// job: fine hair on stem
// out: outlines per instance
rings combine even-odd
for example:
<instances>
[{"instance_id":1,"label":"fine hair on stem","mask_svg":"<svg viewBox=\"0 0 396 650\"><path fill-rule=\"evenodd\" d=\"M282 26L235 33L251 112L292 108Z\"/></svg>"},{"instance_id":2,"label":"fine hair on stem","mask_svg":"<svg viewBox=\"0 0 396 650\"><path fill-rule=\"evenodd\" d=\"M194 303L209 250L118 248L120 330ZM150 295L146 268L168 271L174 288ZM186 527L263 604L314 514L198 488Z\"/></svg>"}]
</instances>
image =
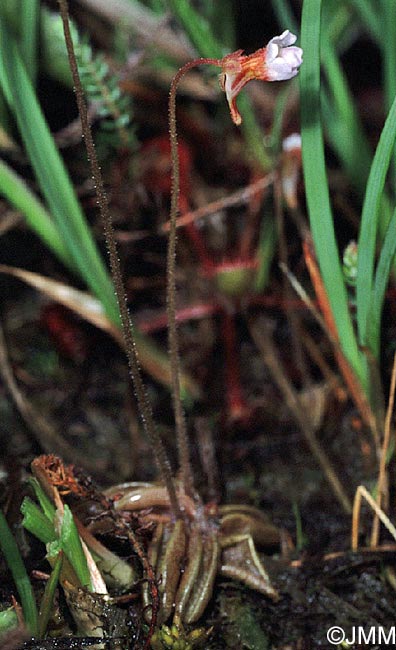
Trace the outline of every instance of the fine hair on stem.
<instances>
[{"instance_id":1,"label":"fine hair on stem","mask_svg":"<svg viewBox=\"0 0 396 650\"><path fill-rule=\"evenodd\" d=\"M70 31L68 8L67 0L58 0L63 24L66 44L76 97L87 153L96 190L97 199L109 257L111 273L113 280L119 308L122 328L130 373L144 429L147 436L152 446L161 476L168 491L171 507L175 517L179 518L181 514L175 486L169 461L161 438L156 427L151 406L142 377L136 347L132 322L129 314L125 292L108 201L88 119L87 108L81 83Z\"/></svg>"}]
</instances>

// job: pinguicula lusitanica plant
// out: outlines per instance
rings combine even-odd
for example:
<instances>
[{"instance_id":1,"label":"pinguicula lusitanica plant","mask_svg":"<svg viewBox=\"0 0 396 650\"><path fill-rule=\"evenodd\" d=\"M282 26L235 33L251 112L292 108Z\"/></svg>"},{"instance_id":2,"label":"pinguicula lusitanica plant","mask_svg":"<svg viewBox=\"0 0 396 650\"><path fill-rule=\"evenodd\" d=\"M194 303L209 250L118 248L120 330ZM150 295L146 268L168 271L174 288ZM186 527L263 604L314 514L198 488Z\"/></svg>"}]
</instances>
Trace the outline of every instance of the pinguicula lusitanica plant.
<instances>
[{"instance_id":1,"label":"pinguicula lusitanica plant","mask_svg":"<svg viewBox=\"0 0 396 650\"><path fill-rule=\"evenodd\" d=\"M180 366L175 304L176 300L175 272L176 256L176 219L178 210L179 178L179 166L176 127L176 94L179 81L191 68L204 64L215 65L221 69L221 84L226 93L234 122L240 123L241 119L235 103L237 94L250 79L260 79L267 81L289 79L296 75L302 62L302 50L294 45L296 37L287 31L271 40L268 46L247 57L239 51L219 59L198 59L184 65L175 76L171 85L169 105L169 125L173 168L171 210L167 265L167 299L169 331L169 351L172 374L172 390L179 469L177 480L173 477L163 442L156 427L151 406L142 379L133 334L133 328L126 304L125 293L110 213L87 116L87 110L70 33L67 0L58 0L63 21L70 64L87 152L96 186L98 199L110 260L111 270L118 301L130 371L145 432L151 444L163 484L146 487L145 492L153 509L161 502L167 518L164 524L167 528L164 536L161 523L148 552L162 581L159 591L160 608L152 607L151 630L154 626L157 613L159 622L165 623L173 614L177 635L183 623L194 624L202 615L212 594L216 575L228 568L224 555L226 547L245 542L249 545L242 552L247 569L240 570L235 557L229 559L228 577L239 580L275 600L279 597L270 584L254 548L254 535L250 531L250 525L259 519L259 510L243 517L248 535L240 535L233 528L231 536L222 529L223 521L220 510L206 509L195 488L189 450L186 424L180 389ZM118 500L119 510L141 509L143 494L128 495L128 489L125 498ZM174 647L166 627L165 638L153 637L152 648ZM251 580L249 572L252 567L260 576L260 584ZM122 486L114 486L117 492Z\"/></svg>"},{"instance_id":2,"label":"pinguicula lusitanica plant","mask_svg":"<svg viewBox=\"0 0 396 650\"><path fill-rule=\"evenodd\" d=\"M301 39L305 54L305 62L300 76L301 104L302 153L307 204L316 253L336 325L340 344L344 354L376 412L378 386L373 379L377 373L372 367L379 363L381 314L392 261L396 248L396 212L390 213L384 227L380 226L387 203L384 199L384 187L394 147L396 132L396 99L392 103L370 168L364 196L358 241L358 256L356 286L356 329L352 319L336 239L326 171L323 132L326 127L322 116L328 97L321 83L321 52L324 61L327 52L331 60L323 65L328 74L335 53L330 47L325 24L321 22L322 0L304 0L302 19ZM360 141L356 139L347 145L359 151ZM360 126L356 123L349 137L356 138ZM379 17L383 11L385 3L379 3ZM380 244L380 251L376 265L376 246ZM346 97L345 86L340 82L340 88ZM340 144L340 152L346 153L345 147ZM329 72L334 74L334 65Z\"/></svg>"}]
</instances>

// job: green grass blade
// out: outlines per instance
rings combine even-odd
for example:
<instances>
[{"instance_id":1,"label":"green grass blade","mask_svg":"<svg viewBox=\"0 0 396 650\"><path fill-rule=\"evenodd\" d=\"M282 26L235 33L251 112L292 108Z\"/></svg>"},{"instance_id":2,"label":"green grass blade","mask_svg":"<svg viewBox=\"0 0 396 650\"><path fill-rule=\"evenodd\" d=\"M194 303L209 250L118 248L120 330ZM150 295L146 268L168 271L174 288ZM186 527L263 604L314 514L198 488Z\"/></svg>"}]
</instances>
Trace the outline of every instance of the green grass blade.
<instances>
[{"instance_id":1,"label":"green grass blade","mask_svg":"<svg viewBox=\"0 0 396 650\"><path fill-rule=\"evenodd\" d=\"M382 14L383 34L382 39L383 53L384 86L386 109L389 110L396 95L396 49L395 45L396 41L396 14L394 4L386 0L382 0ZM392 187L394 193L396 189L396 181L395 177L396 169L396 150L394 146L392 166L393 176L393 180Z\"/></svg>"},{"instance_id":2,"label":"green grass blade","mask_svg":"<svg viewBox=\"0 0 396 650\"><path fill-rule=\"evenodd\" d=\"M360 195L364 196L373 156L370 145L363 128L359 114L356 108L345 76L336 54L335 48L324 33L322 41L322 51L321 62L327 78L328 92L322 90L322 107L326 128L332 147L337 154L350 180ZM386 193L383 193L379 214L379 235L384 236L392 211L390 200ZM343 24L346 18L341 16Z\"/></svg>"},{"instance_id":3,"label":"green grass blade","mask_svg":"<svg viewBox=\"0 0 396 650\"><path fill-rule=\"evenodd\" d=\"M382 310L384 301L385 293L388 283L391 266L396 252L396 209L390 220L386 234L382 243L381 251L375 275L368 313L367 344L377 359L380 357L380 338Z\"/></svg>"},{"instance_id":4,"label":"green grass blade","mask_svg":"<svg viewBox=\"0 0 396 650\"><path fill-rule=\"evenodd\" d=\"M160 15L164 13L164 1L166 0L149 0L149 6L152 11Z\"/></svg>"},{"instance_id":5,"label":"green grass blade","mask_svg":"<svg viewBox=\"0 0 396 650\"><path fill-rule=\"evenodd\" d=\"M383 30L381 43L383 47L384 84L385 88L385 94L387 109L389 110L396 94L396 49L395 45L396 41L396 18L395 5L387 0L382 0L382 20Z\"/></svg>"},{"instance_id":6,"label":"green grass blade","mask_svg":"<svg viewBox=\"0 0 396 650\"><path fill-rule=\"evenodd\" d=\"M63 516L59 530L55 528L55 520L57 515L51 503L51 509L54 513L52 521L48 518L37 504L26 496L21 505L21 511L24 517L22 523L25 528L42 542L47 545L49 557L57 556L61 549L69 561L82 585L89 588L91 587L91 583L89 571L79 535L70 509L65 503Z\"/></svg>"},{"instance_id":7,"label":"green grass blade","mask_svg":"<svg viewBox=\"0 0 396 650\"><path fill-rule=\"evenodd\" d=\"M301 106L302 153L307 203L313 238L321 272L333 313L342 348L349 362L364 386L367 388L366 376L358 348L348 307L347 294L344 283L335 235L326 173L323 134L320 111L320 42L321 0L305 0L303 7L301 45L304 51L304 62L300 70Z\"/></svg>"},{"instance_id":8,"label":"green grass blade","mask_svg":"<svg viewBox=\"0 0 396 650\"><path fill-rule=\"evenodd\" d=\"M6 100L3 93L0 87L0 147L6 149L10 140L10 136L12 128L10 122L10 115Z\"/></svg>"},{"instance_id":9,"label":"green grass blade","mask_svg":"<svg viewBox=\"0 0 396 650\"><path fill-rule=\"evenodd\" d=\"M42 509L45 516L52 522L54 519L56 509L51 500L47 495L36 478L30 477L28 480L29 485L33 488L36 497Z\"/></svg>"},{"instance_id":10,"label":"green grass blade","mask_svg":"<svg viewBox=\"0 0 396 650\"><path fill-rule=\"evenodd\" d=\"M21 0L21 2L14 4L19 5L20 37L19 44L21 55L25 65L28 75L34 86L35 85L37 76L38 66L38 33L39 23L40 5L39 0Z\"/></svg>"},{"instance_id":11,"label":"green grass blade","mask_svg":"<svg viewBox=\"0 0 396 650\"><path fill-rule=\"evenodd\" d=\"M51 614L54 602L55 593L63 563L63 553L61 550L57 556L49 580L47 581L43 596L40 605L38 617L38 629L39 637L43 638L45 634Z\"/></svg>"},{"instance_id":12,"label":"green grass blade","mask_svg":"<svg viewBox=\"0 0 396 650\"><path fill-rule=\"evenodd\" d=\"M70 69L64 37L62 21L60 15L50 11L43 5L40 14L40 47L42 72L53 78L67 87L72 88L72 81ZM71 22L72 37L74 42L77 37L76 31L73 22Z\"/></svg>"},{"instance_id":13,"label":"green grass blade","mask_svg":"<svg viewBox=\"0 0 396 650\"><path fill-rule=\"evenodd\" d=\"M358 243L358 263L356 293L357 307L357 319L359 340L362 345L367 345L368 314L374 279L375 249L376 245L382 195L393 149L396 135L396 98L390 110L381 134L369 175L362 212L360 232Z\"/></svg>"},{"instance_id":14,"label":"green grass blade","mask_svg":"<svg viewBox=\"0 0 396 650\"><path fill-rule=\"evenodd\" d=\"M272 0L271 4L276 17L278 22L280 26L281 31L288 29L293 33L298 33L298 28L296 19L292 10L289 3L285 0Z\"/></svg>"},{"instance_id":15,"label":"green grass blade","mask_svg":"<svg viewBox=\"0 0 396 650\"><path fill-rule=\"evenodd\" d=\"M325 125L330 136L332 145L339 157L348 175L356 189L363 195L369 173L372 157L369 144L363 129L362 124L334 49L324 34L321 45L321 57L323 69L326 75L329 89L329 93L323 93L324 97L323 107L325 116Z\"/></svg>"},{"instance_id":16,"label":"green grass blade","mask_svg":"<svg viewBox=\"0 0 396 650\"><path fill-rule=\"evenodd\" d=\"M3 0L0 4L0 17L6 21L18 42L23 60L32 83L35 84L37 73L38 30L39 26L39 22L40 4L39 0L30 0L27 2L24 0Z\"/></svg>"},{"instance_id":17,"label":"green grass blade","mask_svg":"<svg viewBox=\"0 0 396 650\"><path fill-rule=\"evenodd\" d=\"M91 580L86 558L82 546L81 541L70 508L64 503L64 510L59 541L61 549L63 550L71 565L75 571L77 576L83 586L91 590Z\"/></svg>"},{"instance_id":18,"label":"green grass blade","mask_svg":"<svg viewBox=\"0 0 396 650\"><path fill-rule=\"evenodd\" d=\"M16 542L13 536L3 513L0 510L0 547L5 557L8 566L12 574L19 595L26 624L30 632L33 636L37 636L38 626L38 613L34 593Z\"/></svg>"},{"instance_id":19,"label":"green grass blade","mask_svg":"<svg viewBox=\"0 0 396 650\"><path fill-rule=\"evenodd\" d=\"M67 266L70 262L70 258L67 249L59 235L58 231L54 224L50 215L42 204L28 187L24 180L3 161L0 158L0 194L6 197L9 202L13 207L22 212L28 224L61 261Z\"/></svg>"},{"instance_id":20,"label":"green grass blade","mask_svg":"<svg viewBox=\"0 0 396 650\"><path fill-rule=\"evenodd\" d=\"M379 13L373 4L367 0L349 0L350 5L355 11L364 27L378 45L382 46L384 36L381 18ZM395 8L391 0L385 0L394 11Z\"/></svg>"},{"instance_id":21,"label":"green grass blade","mask_svg":"<svg viewBox=\"0 0 396 650\"><path fill-rule=\"evenodd\" d=\"M211 0L206 1L206 8L205 10L207 18L214 32L216 39L222 43L226 49L232 51L235 47L235 39L236 35L235 30L235 21L234 12L229 10L229 0L216 0L216 3Z\"/></svg>"},{"instance_id":22,"label":"green grass blade","mask_svg":"<svg viewBox=\"0 0 396 650\"><path fill-rule=\"evenodd\" d=\"M189 0L168 0L169 6L176 17L183 27L200 56L207 57L221 58L226 53L213 34L209 24L193 7Z\"/></svg>"},{"instance_id":23,"label":"green grass blade","mask_svg":"<svg viewBox=\"0 0 396 650\"><path fill-rule=\"evenodd\" d=\"M20 132L42 190L52 214L60 235L68 249L76 269L77 269L95 295L100 299L111 321L118 324L119 320L118 309L111 282L88 228L63 163L56 148L38 103L33 89L20 56L15 40L10 34L3 21L0 21L0 80L6 95L14 110Z\"/></svg>"},{"instance_id":24,"label":"green grass blade","mask_svg":"<svg viewBox=\"0 0 396 650\"><path fill-rule=\"evenodd\" d=\"M333 148L339 157L349 177L357 190L363 195L371 162L371 151L344 74L336 54L337 39L332 43L333 38L338 39L340 35L350 21L350 10L339 2L338 6L327 6L329 20L325 22L326 32L321 34L321 63L327 78L328 86L328 93L323 88L321 98L324 117L324 123ZM286 0L273 0L273 9L283 30L287 27L293 31L297 29L295 18ZM359 147L355 146L359 141Z\"/></svg>"},{"instance_id":25,"label":"green grass blade","mask_svg":"<svg viewBox=\"0 0 396 650\"><path fill-rule=\"evenodd\" d=\"M38 505L29 498L25 497L21 505L21 512L23 515L22 525L33 535L39 539L42 543L47 544L55 541L57 537L53 523L53 520L49 519L42 511Z\"/></svg>"}]
</instances>

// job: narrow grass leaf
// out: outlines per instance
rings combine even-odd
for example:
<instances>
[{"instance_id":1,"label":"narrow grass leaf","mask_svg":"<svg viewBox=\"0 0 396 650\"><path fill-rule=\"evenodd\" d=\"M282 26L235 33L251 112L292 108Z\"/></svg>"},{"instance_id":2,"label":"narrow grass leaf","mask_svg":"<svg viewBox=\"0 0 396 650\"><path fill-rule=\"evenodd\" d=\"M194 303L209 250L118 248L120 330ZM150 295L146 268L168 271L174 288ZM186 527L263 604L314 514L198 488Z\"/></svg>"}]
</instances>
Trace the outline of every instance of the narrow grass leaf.
<instances>
[{"instance_id":1,"label":"narrow grass leaf","mask_svg":"<svg viewBox=\"0 0 396 650\"><path fill-rule=\"evenodd\" d=\"M372 297L372 291L374 279L375 249L377 240L378 224L380 217L380 208L383 191L396 136L396 98L390 110L381 134L369 175L362 212L360 231L358 242L358 261L356 290L357 310L357 318L359 341L363 346L368 344L367 338L368 316L369 308Z\"/></svg>"},{"instance_id":2,"label":"narrow grass leaf","mask_svg":"<svg viewBox=\"0 0 396 650\"><path fill-rule=\"evenodd\" d=\"M25 497L21 505L21 512L23 515L22 525L33 535L39 539L43 544L48 544L56 540L57 537L53 522L53 520L49 519L42 511L38 505L29 498Z\"/></svg>"},{"instance_id":3,"label":"narrow grass leaf","mask_svg":"<svg viewBox=\"0 0 396 650\"><path fill-rule=\"evenodd\" d=\"M38 628L39 638L44 638L45 634L51 614L53 608L55 592L59 579L63 562L63 553L61 550L57 556L49 579L46 584L43 596L40 605L38 617Z\"/></svg>"},{"instance_id":4,"label":"narrow grass leaf","mask_svg":"<svg viewBox=\"0 0 396 650\"><path fill-rule=\"evenodd\" d=\"M206 3L205 12L207 19L211 25L216 38L229 50L235 49L235 13L229 9L229 0L216 0L216 3L211 0L207 0Z\"/></svg>"},{"instance_id":5,"label":"narrow grass leaf","mask_svg":"<svg viewBox=\"0 0 396 650\"><path fill-rule=\"evenodd\" d=\"M33 488L36 497L46 517L52 522L55 515L56 509L50 499L44 491L39 482L36 478L30 477L28 481L29 485Z\"/></svg>"},{"instance_id":6,"label":"narrow grass leaf","mask_svg":"<svg viewBox=\"0 0 396 650\"><path fill-rule=\"evenodd\" d=\"M382 0L382 23L383 27L382 42L382 54L384 77L384 87L385 93L386 109L389 110L396 95L396 26L395 5L387 0ZM396 188L396 149L394 146L392 164L393 176L392 189L395 194Z\"/></svg>"},{"instance_id":7,"label":"narrow grass leaf","mask_svg":"<svg viewBox=\"0 0 396 650\"><path fill-rule=\"evenodd\" d=\"M38 38L39 24L40 4L39 0L20 0L19 2L15 1L15 7L18 12L18 19L20 26L20 32L19 45L22 58L26 67L27 72L33 85L35 85L37 76L38 66Z\"/></svg>"},{"instance_id":8,"label":"narrow grass leaf","mask_svg":"<svg viewBox=\"0 0 396 650\"><path fill-rule=\"evenodd\" d=\"M358 29L359 27L357 23L354 11L349 5L345 4L345 0L324 3L324 10L322 16L322 25L329 40L333 45L339 57L346 52L356 41L359 33Z\"/></svg>"},{"instance_id":9,"label":"narrow grass leaf","mask_svg":"<svg viewBox=\"0 0 396 650\"><path fill-rule=\"evenodd\" d=\"M246 92L241 94L238 99L238 104L243 120L241 126L241 130L248 148L248 151L251 157L258 162L263 172L267 172L274 166L268 154L264 145L263 133L257 121L250 98Z\"/></svg>"},{"instance_id":10,"label":"narrow grass leaf","mask_svg":"<svg viewBox=\"0 0 396 650\"><path fill-rule=\"evenodd\" d=\"M380 343L381 321L382 312L386 289L389 281L389 276L391 267L396 251L396 209L390 220L386 234L382 243L380 255L375 275L368 314L367 344L377 360L380 355Z\"/></svg>"},{"instance_id":11,"label":"narrow grass leaf","mask_svg":"<svg viewBox=\"0 0 396 650\"><path fill-rule=\"evenodd\" d=\"M339 157L348 175L356 189L363 196L372 158L370 147L346 80L334 48L324 33L322 38L321 49L322 54L321 58L323 67L328 83L328 92L322 92L322 98L325 117L324 123L331 140L331 145Z\"/></svg>"},{"instance_id":12,"label":"narrow grass leaf","mask_svg":"<svg viewBox=\"0 0 396 650\"><path fill-rule=\"evenodd\" d=\"M210 24L196 11L189 0L169 0L169 5L172 11L180 23L199 54L201 57L210 57L221 58L225 53L222 47L214 36L212 32Z\"/></svg>"},{"instance_id":13,"label":"narrow grass leaf","mask_svg":"<svg viewBox=\"0 0 396 650\"><path fill-rule=\"evenodd\" d=\"M298 26L293 12L288 1L286 0L272 0L271 4L276 17L278 22L280 26L281 31L288 29L293 33L298 34Z\"/></svg>"},{"instance_id":14,"label":"narrow grass leaf","mask_svg":"<svg viewBox=\"0 0 396 650\"><path fill-rule=\"evenodd\" d=\"M64 38L62 21L60 15L48 10L44 5L42 5L40 15L40 55L41 71L66 87L71 89L73 85L71 75ZM71 30L75 29L71 21Z\"/></svg>"},{"instance_id":15,"label":"narrow grass leaf","mask_svg":"<svg viewBox=\"0 0 396 650\"><path fill-rule=\"evenodd\" d=\"M163 0L149 0L149 6L152 11L158 14L163 14L164 10L164 4Z\"/></svg>"},{"instance_id":16,"label":"narrow grass leaf","mask_svg":"<svg viewBox=\"0 0 396 650\"><path fill-rule=\"evenodd\" d=\"M70 264L70 256L64 243L50 215L43 205L29 188L24 180L3 161L0 159L0 194L6 197L10 204L15 208L23 213L27 223L36 233L48 247L66 266Z\"/></svg>"},{"instance_id":17,"label":"narrow grass leaf","mask_svg":"<svg viewBox=\"0 0 396 650\"><path fill-rule=\"evenodd\" d=\"M37 636L38 626L38 613L34 593L16 542L11 532L4 514L0 510L0 547L4 555L7 565L10 570L18 592L26 625L33 636Z\"/></svg>"},{"instance_id":18,"label":"narrow grass leaf","mask_svg":"<svg viewBox=\"0 0 396 650\"><path fill-rule=\"evenodd\" d=\"M64 552L70 563L75 571L77 576L83 586L91 590L91 580L86 558L82 546L81 541L70 509L65 503L60 535L60 546Z\"/></svg>"},{"instance_id":19,"label":"narrow grass leaf","mask_svg":"<svg viewBox=\"0 0 396 650\"><path fill-rule=\"evenodd\" d=\"M96 296L101 300L110 319L118 325L119 320L118 309L111 281L99 254L77 200L62 160L59 155L42 113L30 81L23 64L15 40L10 34L4 22L0 20L0 80L7 98L15 113L19 129L42 190L52 214L60 235L68 249L75 267Z\"/></svg>"},{"instance_id":20,"label":"narrow grass leaf","mask_svg":"<svg viewBox=\"0 0 396 650\"><path fill-rule=\"evenodd\" d=\"M373 156L370 145L362 124L345 76L336 53L336 46L331 43L327 33L324 32L321 45L321 56L322 66L327 77L328 90L322 89L322 107L324 118L324 122L332 147L337 154L348 176L355 188L362 197L364 196ZM379 235L384 236L392 211L389 196L384 192L382 197L379 218Z\"/></svg>"},{"instance_id":21,"label":"narrow grass leaf","mask_svg":"<svg viewBox=\"0 0 396 650\"><path fill-rule=\"evenodd\" d=\"M371 0L349 0L350 5L354 9L362 24L373 39L380 47L383 42L383 25L380 13L375 6L378 0L374 0L374 4L369 1ZM389 3L390 8L394 6L391 0L384 0Z\"/></svg>"},{"instance_id":22,"label":"narrow grass leaf","mask_svg":"<svg viewBox=\"0 0 396 650\"><path fill-rule=\"evenodd\" d=\"M308 209L313 238L321 272L331 306L341 344L346 357L363 385L367 387L366 377L357 344L348 307L347 295L343 278L335 235L326 173L323 134L320 111L320 42L321 0L305 0L303 8L301 45L304 51L304 62L300 70L301 106L302 156Z\"/></svg>"}]
</instances>

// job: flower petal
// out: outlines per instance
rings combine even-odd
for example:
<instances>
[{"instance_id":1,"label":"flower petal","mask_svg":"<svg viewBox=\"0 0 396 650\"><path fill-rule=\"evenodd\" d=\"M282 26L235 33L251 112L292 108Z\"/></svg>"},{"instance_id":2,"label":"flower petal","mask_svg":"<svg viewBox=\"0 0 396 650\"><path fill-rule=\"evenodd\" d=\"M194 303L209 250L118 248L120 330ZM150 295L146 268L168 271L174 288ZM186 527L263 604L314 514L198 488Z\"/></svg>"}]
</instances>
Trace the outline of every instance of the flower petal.
<instances>
[{"instance_id":1,"label":"flower petal","mask_svg":"<svg viewBox=\"0 0 396 650\"><path fill-rule=\"evenodd\" d=\"M269 42L269 43L273 43L277 45L282 48L287 47L294 44L297 40L297 36L292 33L288 30L286 30L279 36L273 37Z\"/></svg>"},{"instance_id":2,"label":"flower petal","mask_svg":"<svg viewBox=\"0 0 396 650\"><path fill-rule=\"evenodd\" d=\"M266 68L266 76L268 81L280 81L293 78L297 73L302 61L302 57L303 53L302 49L296 46L291 46L296 40L296 36L287 30L282 35L273 38L268 44L266 50L265 62Z\"/></svg>"},{"instance_id":3,"label":"flower petal","mask_svg":"<svg viewBox=\"0 0 396 650\"><path fill-rule=\"evenodd\" d=\"M281 35L273 37L266 46L249 55L244 55L241 49L224 57L219 63L222 69L220 80L221 87L225 91L233 120L235 124L241 124L241 117L236 106L236 98L245 84L254 79L265 81L279 81L291 79L296 75L302 62L302 49L293 45L298 38L287 29Z\"/></svg>"}]
</instances>

